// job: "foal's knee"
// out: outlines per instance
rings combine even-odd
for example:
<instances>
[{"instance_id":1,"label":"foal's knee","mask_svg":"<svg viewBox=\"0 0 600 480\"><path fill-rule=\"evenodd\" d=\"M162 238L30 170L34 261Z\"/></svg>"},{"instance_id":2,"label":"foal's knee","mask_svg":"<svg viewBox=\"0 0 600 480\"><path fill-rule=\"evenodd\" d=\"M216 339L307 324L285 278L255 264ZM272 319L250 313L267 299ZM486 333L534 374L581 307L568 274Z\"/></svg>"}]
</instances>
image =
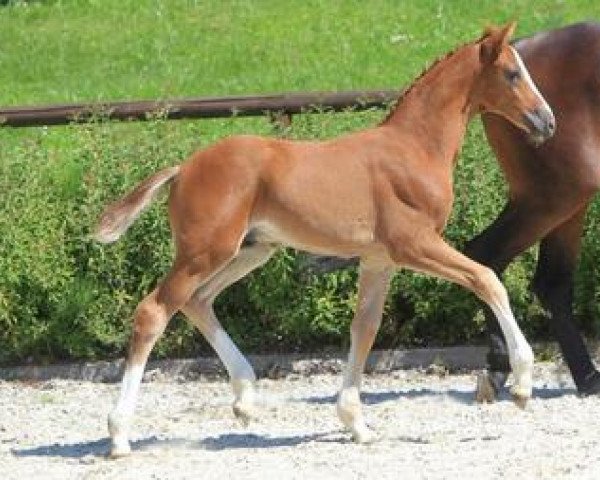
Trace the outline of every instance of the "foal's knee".
<instances>
[{"instance_id":1,"label":"foal's knee","mask_svg":"<svg viewBox=\"0 0 600 480\"><path fill-rule=\"evenodd\" d=\"M473 291L484 301L489 305L504 305L508 303L508 295L505 288L494 271L487 267L482 266L471 279Z\"/></svg>"}]
</instances>

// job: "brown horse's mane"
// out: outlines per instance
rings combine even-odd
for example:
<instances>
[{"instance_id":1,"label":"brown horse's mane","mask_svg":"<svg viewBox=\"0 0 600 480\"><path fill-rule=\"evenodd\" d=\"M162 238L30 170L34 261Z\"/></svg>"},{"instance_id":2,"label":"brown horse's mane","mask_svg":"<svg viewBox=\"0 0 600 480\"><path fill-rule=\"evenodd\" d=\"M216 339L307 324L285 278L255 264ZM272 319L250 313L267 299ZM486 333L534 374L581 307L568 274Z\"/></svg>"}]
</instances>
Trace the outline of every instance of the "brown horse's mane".
<instances>
[{"instance_id":1,"label":"brown horse's mane","mask_svg":"<svg viewBox=\"0 0 600 480\"><path fill-rule=\"evenodd\" d=\"M400 95L396 101L392 105L387 114L380 123L380 125L386 124L391 118L402 103L414 88L414 87L420 83L422 79L436 67L451 57L460 50L466 47L480 42L495 32L494 27L488 26L485 30L481 37L474 41L467 42L456 47L452 50L434 60L429 66L425 67L422 71L404 91Z\"/></svg>"}]
</instances>

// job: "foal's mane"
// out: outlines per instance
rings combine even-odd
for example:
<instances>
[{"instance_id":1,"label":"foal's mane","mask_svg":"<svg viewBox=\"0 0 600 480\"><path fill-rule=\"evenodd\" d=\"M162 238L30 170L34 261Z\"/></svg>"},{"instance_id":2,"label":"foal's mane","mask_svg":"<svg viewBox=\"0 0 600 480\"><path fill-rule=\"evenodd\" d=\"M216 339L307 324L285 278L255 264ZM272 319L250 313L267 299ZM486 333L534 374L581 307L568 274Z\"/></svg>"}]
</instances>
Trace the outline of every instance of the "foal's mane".
<instances>
[{"instance_id":1,"label":"foal's mane","mask_svg":"<svg viewBox=\"0 0 600 480\"><path fill-rule=\"evenodd\" d=\"M422 71L404 91L400 95L396 101L392 105L387 114L380 123L380 125L384 125L389 122L391 118L402 103L411 92L434 68L443 63L459 51L468 46L476 44L480 42L495 32L494 27L488 26L480 38L460 45L434 60L430 65L425 67Z\"/></svg>"}]
</instances>

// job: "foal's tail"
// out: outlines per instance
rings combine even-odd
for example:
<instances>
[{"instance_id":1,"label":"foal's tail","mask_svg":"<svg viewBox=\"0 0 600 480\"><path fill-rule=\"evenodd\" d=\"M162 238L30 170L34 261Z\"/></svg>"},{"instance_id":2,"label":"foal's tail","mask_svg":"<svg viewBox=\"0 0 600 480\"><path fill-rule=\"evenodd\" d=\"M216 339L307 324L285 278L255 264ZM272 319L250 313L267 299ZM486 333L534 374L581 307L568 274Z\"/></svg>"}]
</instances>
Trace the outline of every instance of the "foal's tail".
<instances>
[{"instance_id":1,"label":"foal's tail","mask_svg":"<svg viewBox=\"0 0 600 480\"><path fill-rule=\"evenodd\" d=\"M160 187L171 181L178 175L180 167L177 166L164 169L147 178L126 196L112 203L106 207L100 218L97 226L93 235L96 240L102 243L111 243L116 241L133 223L142 212L154 199L159 191Z\"/></svg>"}]
</instances>

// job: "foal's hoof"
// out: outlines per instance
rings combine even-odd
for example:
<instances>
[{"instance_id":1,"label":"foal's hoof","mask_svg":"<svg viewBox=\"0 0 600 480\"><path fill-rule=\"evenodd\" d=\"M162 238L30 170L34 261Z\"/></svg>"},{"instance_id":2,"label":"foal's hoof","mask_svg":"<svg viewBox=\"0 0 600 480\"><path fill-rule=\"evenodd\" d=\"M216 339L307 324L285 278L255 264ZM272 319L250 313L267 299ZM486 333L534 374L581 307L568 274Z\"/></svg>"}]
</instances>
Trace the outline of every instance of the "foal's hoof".
<instances>
[{"instance_id":1,"label":"foal's hoof","mask_svg":"<svg viewBox=\"0 0 600 480\"><path fill-rule=\"evenodd\" d=\"M531 398L532 394L532 387L530 377L528 379L526 375L517 376L515 374L515 382L510 389L513 400L516 405L522 409L525 409L527 402Z\"/></svg>"},{"instance_id":2,"label":"foal's hoof","mask_svg":"<svg viewBox=\"0 0 600 480\"><path fill-rule=\"evenodd\" d=\"M512 397L514 403L520 408L525 410L528 401L531 397L531 388L527 388L516 386L518 385L513 385L510 390Z\"/></svg>"},{"instance_id":3,"label":"foal's hoof","mask_svg":"<svg viewBox=\"0 0 600 480\"><path fill-rule=\"evenodd\" d=\"M254 419L257 417L255 402L254 379L233 379L231 383L235 397L232 407L235 416L246 426Z\"/></svg>"},{"instance_id":4,"label":"foal's hoof","mask_svg":"<svg viewBox=\"0 0 600 480\"><path fill-rule=\"evenodd\" d=\"M378 434L373 430L367 427L366 427L352 431L352 438L356 443L365 445L375 443L379 438Z\"/></svg>"},{"instance_id":5,"label":"foal's hoof","mask_svg":"<svg viewBox=\"0 0 600 480\"><path fill-rule=\"evenodd\" d=\"M244 402L237 401L233 403L232 407L234 414L242 423L246 428L250 423L251 421L257 419L257 414L255 406Z\"/></svg>"},{"instance_id":6,"label":"foal's hoof","mask_svg":"<svg viewBox=\"0 0 600 480\"><path fill-rule=\"evenodd\" d=\"M496 399L496 390L491 380L490 376L487 372L483 372L478 375L477 380L476 394L475 398L476 402L481 404L486 403L493 403Z\"/></svg>"},{"instance_id":7,"label":"foal's hoof","mask_svg":"<svg viewBox=\"0 0 600 480\"><path fill-rule=\"evenodd\" d=\"M111 459L116 459L126 457L131 454L131 448L128 442L126 443L122 443L116 444L114 442L108 456Z\"/></svg>"}]
</instances>

